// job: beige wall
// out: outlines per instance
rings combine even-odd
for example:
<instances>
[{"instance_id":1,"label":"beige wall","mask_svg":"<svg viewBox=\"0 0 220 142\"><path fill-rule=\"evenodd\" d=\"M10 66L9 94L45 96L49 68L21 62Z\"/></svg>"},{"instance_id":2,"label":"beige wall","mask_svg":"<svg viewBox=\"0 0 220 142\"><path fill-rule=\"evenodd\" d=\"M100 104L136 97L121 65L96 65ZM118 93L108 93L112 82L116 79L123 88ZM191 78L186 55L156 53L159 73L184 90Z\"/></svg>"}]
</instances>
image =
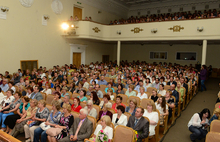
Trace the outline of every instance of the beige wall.
<instances>
[{"instance_id":1,"label":"beige wall","mask_svg":"<svg viewBox=\"0 0 220 142\"><path fill-rule=\"evenodd\" d=\"M213 68L220 68L220 61L219 63L220 59L220 45L208 45L207 48L207 53L206 64L208 65L212 65Z\"/></svg>"},{"instance_id":2,"label":"beige wall","mask_svg":"<svg viewBox=\"0 0 220 142\"><path fill-rule=\"evenodd\" d=\"M60 26L62 22L67 20L73 13L73 6L78 2L75 0L68 0L62 1L64 9L61 15L57 15L52 11L51 6L52 0L35 0L33 4L30 8L25 8L20 4L19 0L14 1L8 0L0 0L1 6L6 6L10 9L7 15L7 20L0 19L0 25L1 29L0 36L1 58L2 59L0 71L2 74L6 69L11 73L16 72L19 67L20 69L20 60L39 60L39 66L45 66L50 69L54 65L62 65L70 62L70 47L68 42L62 37L63 31ZM83 10L83 16L91 16L95 20L99 22L109 22L110 19L116 18L116 16L112 14L108 13L104 11L98 16L98 9L97 9L85 4L82 4ZM42 25L42 17L45 13L50 16L47 27ZM101 60L98 56L93 59L96 60ZM91 56L86 57L89 59ZM104 48L99 51L103 51Z\"/></svg>"}]
</instances>

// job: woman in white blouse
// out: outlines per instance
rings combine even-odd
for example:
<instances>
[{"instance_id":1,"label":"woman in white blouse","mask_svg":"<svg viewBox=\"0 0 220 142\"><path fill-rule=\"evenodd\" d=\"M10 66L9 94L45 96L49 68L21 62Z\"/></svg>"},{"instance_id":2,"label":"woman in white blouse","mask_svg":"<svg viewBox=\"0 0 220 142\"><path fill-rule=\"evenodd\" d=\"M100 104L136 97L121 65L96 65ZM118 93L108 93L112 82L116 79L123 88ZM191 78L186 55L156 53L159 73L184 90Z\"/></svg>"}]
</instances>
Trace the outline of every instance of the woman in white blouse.
<instances>
[{"instance_id":1,"label":"woman in white blouse","mask_svg":"<svg viewBox=\"0 0 220 142\"><path fill-rule=\"evenodd\" d=\"M115 114L113 114L112 123L113 123L115 127L119 125L121 125L126 126L127 124L127 116L123 114L125 112L125 108L123 106L119 105L118 107L117 105L117 113Z\"/></svg>"},{"instance_id":2,"label":"woman in white blouse","mask_svg":"<svg viewBox=\"0 0 220 142\"><path fill-rule=\"evenodd\" d=\"M100 131L103 130L103 134L104 132L107 136L108 134L108 139L111 141L113 137L113 128L110 127L111 123L111 120L109 116L105 115L101 118L101 120L100 124L98 124L96 128L94 133L93 138L91 138L89 139L95 142L96 141L96 137L99 136Z\"/></svg>"},{"instance_id":3,"label":"woman in white blouse","mask_svg":"<svg viewBox=\"0 0 220 142\"><path fill-rule=\"evenodd\" d=\"M0 101L0 106L2 110L4 108L8 105L15 99L13 95L12 97L13 92L14 91L10 89L6 92L6 96L3 96L5 97L1 100Z\"/></svg>"},{"instance_id":4,"label":"woman in white blouse","mask_svg":"<svg viewBox=\"0 0 220 142\"><path fill-rule=\"evenodd\" d=\"M52 94L52 90L49 88L51 88L51 84L50 83L46 83L45 85L45 89L40 92L42 92L47 94L48 96L48 94Z\"/></svg>"},{"instance_id":5,"label":"woman in white blouse","mask_svg":"<svg viewBox=\"0 0 220 142\"><path fill-rule=\"evenodd\" d=\"M148 87L152 87L152 85L149 78L146 79L146 83L145 86L147 90Z\"/></svg>"},{"instance_id":6,"label":"woman in white blouse","mask_svg":"<svg viewBox=\"0 0 220 142\"><path fill-rule=\"evenodd\" d=\"M137 97L138 97L142 100L144 98L148 99L148 97L146 93L143 91L145 91L144 87L140 87L140 93L138 93Z\"/></svg>"},{"instance_id":7,"label":"woman in white blouse","mask_svg":"<svg viewBox=\"0 0 220 142\"><path fill-rule=\"evenodd\" d=\"M164 86L165 85L161 84L159 85L159 89L157 93L162 95L163 96L167 95L166 94L166 90L164 90Z\"/></svg>"},{"instance_id":8,"label":"woman in white blouse","mask_svg":"<svg viewBox=\"0 0 220 142\"><path fill-rule=\"evenodd\" d=\"M147 105L147 109L145 109L145 111L143 115L143 116L147 117L150 121L150 124L149 129L150 133L149 136L151 136L155 135L155 128L157 125L159 119L158 117L158 113L157 113L155 104L153 100L152 100L148 102Z\"/></svg>"},{"instance_id":9,"label":"woman in white blouse","mask_svg":"<svg viewBox=\"0 0 220 142\"><path fill-rule=\"evenodd\" d=\"M156 109L159 110L160 114L160 124L163 124L165 114L166 115L168 115L168 108L169 110L167 103L166 105L166 101L164 96L160 96L158 99L158 101L154 104L156 105Z\"/></svg>"},{"instance_id":10,"label":"woman in white blouse","mask_svg":"<svg viewBox=\"0 0 220 142\"><path fill-rule=\"evenodd\" d=\"M208 121L210 120L208 120L210 117L210 110L206 108L204 109L199 113L195 113L190 120L188 124L188 126L189 130L193 133L190 136L191 141L195 142L197 140L195 139L200 139L205 138L207 133L208 133L206 129L207 129L208 125Z\"/></svg>"}]
</instances>

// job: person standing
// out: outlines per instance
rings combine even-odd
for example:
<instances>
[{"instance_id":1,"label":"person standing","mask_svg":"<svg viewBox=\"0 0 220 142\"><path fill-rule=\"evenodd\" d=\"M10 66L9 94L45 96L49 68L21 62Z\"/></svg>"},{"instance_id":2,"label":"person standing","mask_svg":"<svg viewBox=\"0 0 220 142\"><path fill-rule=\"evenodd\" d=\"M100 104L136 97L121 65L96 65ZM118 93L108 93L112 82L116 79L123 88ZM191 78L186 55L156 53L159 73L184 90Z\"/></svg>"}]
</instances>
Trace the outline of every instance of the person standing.
<instances>
[{"instance_id":1,"label":"person standing","mask_svg":"<svg viewBox=\"0 0 220 142\"><path fill-rule=\"evenodd\" d=\"M205 64L204 66L203 64L200 72L199 71L201 82L201 91L203 91L203 88L206 92L206 87L204 83L206 79L207 72Z\"/></svg>"}]
</instances>

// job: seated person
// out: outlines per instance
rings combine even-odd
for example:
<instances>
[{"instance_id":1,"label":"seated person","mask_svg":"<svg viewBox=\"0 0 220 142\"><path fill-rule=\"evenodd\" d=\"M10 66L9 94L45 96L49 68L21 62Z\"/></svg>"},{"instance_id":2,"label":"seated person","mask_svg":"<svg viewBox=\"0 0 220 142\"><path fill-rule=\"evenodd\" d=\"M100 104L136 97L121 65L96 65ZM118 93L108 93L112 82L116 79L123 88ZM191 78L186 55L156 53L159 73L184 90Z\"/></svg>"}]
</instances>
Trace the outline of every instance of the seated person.
<instances>
[{"instance_id":1,"label":"seated person","mask_svg":"<svg viewBox=\"0 0 220 142\"><path fill-rule=\"evenodd\" d=\"M105 91L107 94L108 90L108 89L112 89L112 90L114 94L114 89L112 87L113 85L110 81L107 86L107 88L105 88Z\"/></svg>"},{"instance_id":2,"label":"seated person","mask_svg":"<svg viewBox=\"0 0 220 142\"><path fill-rule=\"evenodd\" d=\"M71 107L71 110L79 113L82 108L80 105L80 99L76 97L75 96L73 103Z\"/></svg>"},{"instance_id":3,"label":"seated person","mask_svg":"<svg viewBox=\"0 0 220 142\"><path fill-rule=\"evenodd\" d=\"M125 94L126 95L129 97L132 96L136 96L136 92L134 90L134 86L132 85L131 84Z\"/></svg>"},{"instance_id":4,"label":"seated person","mask_svg":"<svg viewBox=\"0 0 220 142\"><path fill-rule=\"evenodd\" d=\"M143 117L144 109L140 107L139 106L136 110L135 116L131 116L130 115L129 120L127 124L127 127L129 127L138 132L138 138L137 142L142 142L142 140L148 137L149 133L149 122Z\"/></svg>"},{"instance_id":5,"label":"seated person","mask_svg":"<svg viewBox=\"0 0 220 142\"><path fill-rule=\"evenodd\" d=\"M181 101L182 102L183 102L184 90L181 86L181 83L179 82L177 82L177 86L176 86L175 90L181 94L181 99L180 97Z\"/></svg>"},{"instance_id":6,"label":"seated person","mask_svg":"<svg viewBox=\"0 0 220 142\"><path fill-rule=\"evenodd\" d=\"M71 105L70 101L69 103L70 96L69 95L65 95L67 96L64 96L63 102L61 102L61 106L62 108L64 104L68 104ZM58 92L57 93L58 95Z\"/></svg>"},{"instance_id":7,"label":"seated person","mask_svg":"<svg viewBox=\"0 0 220 142\"><path fill-rule=\"evenodd\" d=\"M122 97L121 96L117 96L116 98L116 102L112 105L112 109L114 109L117 114L117 106L122 105L125 109L125 106L122 102Z\"/></svg>"},{"instance_id":8,"label":"seated person","mask_svg":"<svg viewBox=\"0 0 220 142\"><path fill-rule=\"evenodd\" d=\"M111 126L111 120L109 116L106 115L101 118L101 123L97 125L97 126L94 132L93 138L91 138L89 139L95 142L98 140L99 140L99 136L103 135L101 133L101 129L103 132L108 138L107 142L108 140L108 142L112 140L113 136L113 128L109 127Z\"/></svg>"},{"instance_id":9,"label":"seated person","mask_svg":"<svg viewBox=\"0 0 220 142\"><path fill-rule=\"evenodd\" d=\"M137 96L138 97L142 100L144 98L148 99L148 95L143 91L145 90L144 87L140 87L139 89L140 91Z\"/></svg>"},{"instance_id":10,"label":"seated person","mask_svg":"<svg viewBox=\"0 0 220 142\"><path fill-rule=\"evenodd\" d=\"M91 117L97 118L97 112L95 108L93 106L93 102L90 100L87 101L87 106L84 107L84 110L85 108L88 112L88 116L93 116Z\"/></svg>"},{"instance_id":11,"label":"seated person","mask_svg":"<svg viewBox=\"0 0 220 142\"><path fill-rule=\"evenodd\" d=\"M41 92L48 94L46 95L52 94L52 90L49 88L51 88L51 84L50 83L46 83L45 86L45 90L44 88Z\"/></svg>"},{"instance_id":12,"label":"seated person","mask_svg":"<svg viewBox=\"0 0 220 142\"><path fill-rule=\"evenodd\" d=\"M61 98L61 94L59 92L55 92L54 99L53 101L58 101L61 105L62 102ZM63 106L61 106L61 107L62 107Z\"/></svg>"},{"instance_id":13,"label":"seated person","mask_svg":"<svg viewBox=\"0 0 220 142\"><path fill-rule=\"evenodd\" d=\"M71 141L78 142L83 142L85 138L86 139L90 137L93 131L93 123L88 119L87 114L88 116L88 111L85 109L81 109L80 112L79 117L75 118L74 123L71 127L69 133L70 134L66 137L58 141L59 142L67 142Z\"/></svg>"},{"instance_id":14,"label":"seated person","mask_svg":"<svg viewBox=\"0 0 220 142\"><path fill-rule=\"evenodd\" d=\"M62 97L66 96L64 95L69 95L67 91L68 91L68 88L67 87L63 87L62 90L61 98Z\"/></svg>"},{"instance_id":15,"label":"seated person","mask_svg":"<svg viewBox=\"0 0 220 142\"><path fill-rule=\"evenodd\" d=\"M151 136L155 135L155 127L156 127L159 120L157 110L156 112L156 107L154 102L153 101L149 101L147 104L147 109L145 109L145 111L143 115L143 116L147 117L150 121L150 126L149 128L150 132L149 136Z\"/></svg>"},{"instance_id":16,"label":"seated person","mask_svg":"<svg viewBox=\"0 0 220 142\"><path fill-rule=\"evenodd\" d=\"M213 114L214 115L210 118L209 123L210 126L212 124L210 123L214 120L218 120L219 118L220 112L220 108L215 108Z\"/></svg>"},{"instance_id":17,"label":"seated person","mask_svg":"<svg viewBox=\"0 0 220 142\"><path fill-rule=\"evenodd\" d=\"M98 97L96 92L94 91L91 92L90 100L92 100L93 104L98 105L99 105L100 101Z\"/></svg>"},{"instance_id":18,"label":"seated person","mask_svg":"<svg viewBox=\"0 0 220 142\"><path fill-rule=\"evenodd\" d=\"M125 110L124 106L119 105L118 107L117 105L117 113L113 114L112 122L116 128L119 124L120 125L126 126L127 124L127 117L128 116L124 115Z\"/></svg>"},{"instance_id":19,"label":"seated person","mask_svg":"<svg viewBox=\"0 0 220 142\"><path fill-rule=\"evenodd\" d=\"M166 101L164 96L160 96L158 100L155 104L156 105L156 109L159 110L160 114L160 124L163 124L164 120L164 116L167 115L168 115L168 108L169 110L167 103L166 105Z\"/></svg>"},{"instance_id":20,"label":"seated person","mask_svg":"<svg viewBox=\"0 0 220 142\"><path fill-rule=\"evenodd\" d=\"M114 100L115 98L114 93L113 95L113 90L112 89L108 89L107 95L109 95L111 100Z\"/></svg>"},{"instance_id":21,"label":"seated person","mask_svg":"<svg viewBox=\"0 0 220 142\"><path fill-rule=\"evenodd\" d=\"M53 142L57 140L59 140L63 138L68 136L69 132L69 130L71 127L74 121L74 117L73 116L70 112L71 112L71 106L68 104L64 104L63 107L63 112L61 116L61 120L60 118L58 125L55 125L55 128L62 128L63 130L62 129L61 133L54 137L55 136L50 136L48 135L47 137L49 141L49 142Z\"/></svg>"},{"instance_id":22,"label":"seated person","mask_svg":"<svg viewBox=\"0 0 220 142\"><path fill-rule=\"evenodd\" d=\"M125 92L123 90L123 85L122 84L118 84L117 88L118 88L116 91L116 95L121 94L125 94Z\"/></svg>"},{"instance_id":23,"label":"seated person","mask_svg":"<svg viewBox=\"0 0 220 142\"><path fill-rule=\"evenodd\" d=\"M166 92L166 90L164 90L164 85L162 84L159 85L159 89L157 93L158 94L162 94L160 95L165 96Z\"/></svg>"},{"instance_id":24,"label":"seated person","mask_svg":"<svg viewBox=\"0 0 220 142\"><path fill-rule=\"evenodd\" d=\"M86 95L86 91L85 90L81 90L79 94L80 95L76 97L79 98L81 102L86 102L87 101L87 97L85 97Z\"/></svg>"},{"instance_id":25,"label":"seated person","mask_svg":"<svg viewBox=\"0 0 220 142\"><path fill-rule=\"evenodd\" d=\"M111 109L112 105L108 103L107 103L105 104L104 105L102 109L99 113L99 118L96 120L99 121L100 120L102 116L107 115L111 118L112 121L112 114L113 116L112 112L108 111Z\"/></svg>"},{"instance_id":26,"label":"seated person","mask_svg":"<svg viewBox=\"0 0 220 142\"><path fill-rule=\"evenodd\" d=\"M158 99L158 98L156 90L152 90L152 93L150 97L148 98L154 101L155 103Z\"/></svg>"},{"instance_id":27,"label":"seated person","mask_svg":"<svg viewBox=\"0 0 220 142\"><path fill-rule=\"evenodd\" d=\"M103 96L103 101L101 101L99 105L101 109L103 108L105 104L109 104L111 106L110 109L112 107L112 103L110 101L109 103L110 97L110 96L106 94Z\"/></svg>"},{"instance_id":28,"label":"seated person","mask_svg":"<svg viewBox=\"0 0 220 142\"><path fill-rule=\"evenodd\" d=\"M125 112L127 112L131 114L133 116L134 116L136 111L137 103L136 99L131 99L129 102L129 106L126 107Z\"/></svg>"}]
</instances>

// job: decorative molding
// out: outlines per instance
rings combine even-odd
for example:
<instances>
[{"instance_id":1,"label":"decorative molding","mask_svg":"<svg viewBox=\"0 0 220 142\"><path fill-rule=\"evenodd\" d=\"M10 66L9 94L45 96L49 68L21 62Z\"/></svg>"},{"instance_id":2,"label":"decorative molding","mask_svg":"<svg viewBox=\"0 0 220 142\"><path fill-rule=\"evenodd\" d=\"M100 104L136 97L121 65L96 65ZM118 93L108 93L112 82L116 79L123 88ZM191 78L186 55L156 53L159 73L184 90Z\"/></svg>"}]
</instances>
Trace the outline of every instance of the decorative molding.
<instances>
[{"instance_id":1,"label":"decorative molding","mask_svg":"<svg viewBox=\"0 0 220 142\"><path fill-rule=\"evenodd\" d=\"M63 6L62 2L59 1L61 0L53 0L52 5L51 3L51 7L55 14L61 14L61 13L63 10Z\"/></svg>"},{"instance_id":2,"label":"decorative molding","mask_svg":"<svg viewBox=\"0 0 220 142\"><path fill-rule=\"evenodd\" d=\"M184 27L179 26L181 25L177 25L175 26L174 26L170 28L167 29L169 30L173 30L173 32L181 32L179 31L184 29Z\"/></svg>"},{"instance_id":3,"label":"decorative molding","mask_svg":"<svg viewBox=\"0 0 220 142\"><path fill-rule=\"evenodd\" d=\"M96 27L91 30L94 30L95 33L97 33L101 31L98 27Z\"/></svg>"},{"instance_id":4,"label":"decorative molding","mask_svg":"<svg viewBox=\"0 0 220 142\"><path fill-rule=\"evenodd\" d=\"M143 31L143 29L138 28L140 27L135 27L135 28L131 30L131 32L138 33L141 31Z\"/></svg>"},{"instance_id":5,"label":"decorative molding","mask_svg":"<svg viewBox=\"0 0 220 142\"><path fill-rule=\"evenodd\" d=\"M23 4L23 6L28 8L31 7L33 4L34 0L19 0L22 6Z\"/></svg>"}]
</instances>

